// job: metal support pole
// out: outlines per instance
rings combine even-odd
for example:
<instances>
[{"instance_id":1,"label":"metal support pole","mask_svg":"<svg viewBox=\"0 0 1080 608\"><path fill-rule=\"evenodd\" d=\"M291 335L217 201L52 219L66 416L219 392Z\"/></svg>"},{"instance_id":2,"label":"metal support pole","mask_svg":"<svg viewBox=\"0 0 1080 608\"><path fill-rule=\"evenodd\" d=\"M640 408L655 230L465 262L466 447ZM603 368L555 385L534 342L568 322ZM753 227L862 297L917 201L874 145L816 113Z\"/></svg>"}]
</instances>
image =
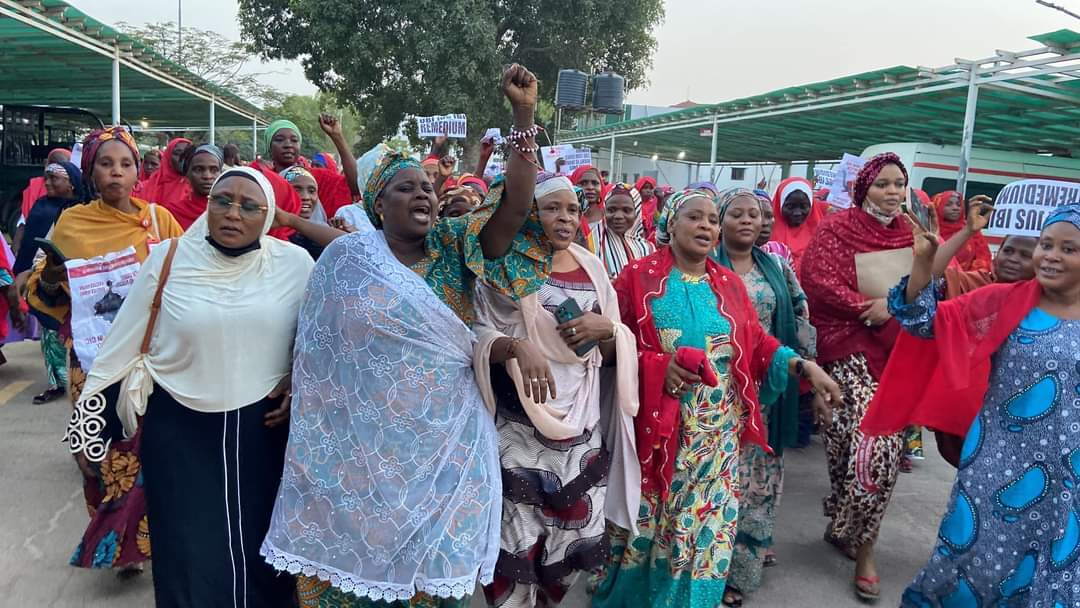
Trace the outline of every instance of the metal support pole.
<instances>
[{"instance_id":1,"label":"metal support pole","mask_svg":"<svg viewBox=\"0 0 1080 608\"><path fill-rule=\"evenodd\" d=\"M610 172L609 179L615 179L616 146L616 139L614 135L611 138L610 154L609 159L609 168Z\"/></svg>"},{"instance_id":2,"label":"metal support pole","mask_svg":"<svg viewBox=\"0 0 1080 608\"><path fill-rule=\"evenodd\" d=\"M709 181L715 181L716 175L717 140L718 136L718 115L714 113L711 134L711 146L709 170Z\"/></svg>"},{"instance_id":3,"label":"metal support pole","mask_svg":"<svg viewBox=\"0 0 1080 608\"><path fill-rule=\"evenodd\" d=\"M208 140L211 145L215 145L215 139L216 119L215 112L216 110L215 105L216 95L211 96L209 119L209 135Z\"/></svg>"},{"instance_id":4,"label":"metal support pole","mask_svg":"<svg viewBox=\"0 0 1080 608\"><path fill-rule=\"evenodd\" d=\"M816 161L810 160L807 164L806 170L805 177L813 183L814 181L814 172L816 165Z\"/></svg>"},{"instance_id":5,"label":"metal support pole","mask_svg":"<svg viewBox=\"0 0 1080 608\"><path fill-rule=\"evenodd\" d=\"M118 46L114 50L114 55L112 69L112 125L119 125L121 121L120 114L120 52Z\"/></svg>"},{"instance_id":6,"label":"metal support pole","mask_svg":"<svg viewBox=\"0 0 1080 608\"><path fill-rule=\"evenodd\" d=\"M977 75L977 65L973 63L969 65L969 80L964 121L963 125L961 149L957 175L957 183L956 190L961 194L961 200L966 200L966 188L968 177L976 114L978 96Z\"/></svg>"},{"instance_id":7,"label":"metal support pole","mask_svg":"<svg viewBox=\"0 0 1080 608\"><path fill-rule=\"evenodd\" d=\"M553 145L558 145L559 132L561 131L562 108L558 107L556 114L556 122L555 133L553 139Z\"/></svg>"},{"instance_id":8,"label":"metal support pole","mask_svg":"<svg viewBox=\"0 0 1080 608\"><path fill-rule=\"evenodd\" d=\"M257 126L258 125L257 118L253 118L252 129L252 162L258 158L257 131L258 131Z\"/></svg>"},{"instance_id":9,"label":"metal support pole","mask_svg":"<svg viewBox=\"0 0 1080 608\"><path fill-rule=\"evenodd\" d=\"M781 180L786 179L790 177L791 171L791 161L786 161L781 164Z\"/></svg>"}]
</instances>

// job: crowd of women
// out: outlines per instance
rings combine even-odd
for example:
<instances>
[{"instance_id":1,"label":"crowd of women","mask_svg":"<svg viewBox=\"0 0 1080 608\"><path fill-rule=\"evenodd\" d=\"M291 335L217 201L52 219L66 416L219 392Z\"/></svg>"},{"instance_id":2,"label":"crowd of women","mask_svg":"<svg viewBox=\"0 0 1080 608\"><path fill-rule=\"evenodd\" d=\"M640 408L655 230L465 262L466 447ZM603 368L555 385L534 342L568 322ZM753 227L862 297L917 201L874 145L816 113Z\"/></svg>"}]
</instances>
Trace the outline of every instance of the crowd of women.
<instances>
[{"instance_id":1,"label":"crowd of women","mask_svg":"<svg viewBox=\"0 0 1080 608\"><path fill-rule=\"evenodd\" d=\"M50 154L38 196L24 207L12 268L0 269L11 320L23 327L21 294L40 325L49 386L36 403L70 394L74 409L65 437L82 473L90 522L70 563L135 577L151 558L157 606L465 607L479 584L490 607L558 606L574 583L587 585L594 607L743 605L762 584L767 568L783 563L772 542L783 489L785 449L805 444L800 423L809 411L825 442L829 478L824 539L854 562L851 585L859 598L873 602L881 592L873 550L901 467L909 427L928 426L959 473L932 558L903 596L904 606L1075 605L1080 589L1071 582L1080 548L1080 510L1072 493L1080 471L1080 425L1072 422L1080 376L1080 207L1063 207L1048 218L1040 238L1009 237L993 258L980 234L992 209L987 198L938 193L929 218L911 212L906 168L894 154L876 156L859 172L849 209L830 209L806 179L785 179L773 193L699 183L676 193L645 177L634 184L608 183L596 167L582 166L567 177L537 166L536 79L515 64L500 85L513 111L505 174L485 182L486 148L476 174L453 175L454 161L438 152L423 160L381 144L356 160L333 117L319 118L337 153L301 157L302 133L288 120L269 125L265 156L243 165L233 150L176 138L157 156L143 153L123 127L98 130L85 139L79 167L62 150ZM142 265L92 365L84 366L71 347L72 297L64 259L89 259L132 247ZM915 261L907 277L877 290L866 285L865 263L905 252Z\"/></svg>"}]
</instances>

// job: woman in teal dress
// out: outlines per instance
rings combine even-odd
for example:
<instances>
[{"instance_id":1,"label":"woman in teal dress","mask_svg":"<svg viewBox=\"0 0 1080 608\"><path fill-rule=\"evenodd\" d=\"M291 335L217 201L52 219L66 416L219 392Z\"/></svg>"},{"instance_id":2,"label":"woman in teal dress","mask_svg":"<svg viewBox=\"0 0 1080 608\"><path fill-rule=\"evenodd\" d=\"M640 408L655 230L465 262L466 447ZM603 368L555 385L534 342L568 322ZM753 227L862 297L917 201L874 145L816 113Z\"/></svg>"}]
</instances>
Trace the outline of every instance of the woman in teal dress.
<instances>
[{"instance_id":1,"label":"woman in teal dress","mask_svg":"<svg viewBox=\"0 0 1080 608\"><path fill-rule=\"evenodd\" d=\"M485 205L465 217L438 220L435 191L418 161L398 153L387 153L366 181L364 211L356 231L329 244L316 265L299 317L294 361L292 418L285 467L270 527L260 552L278 569L298 574L298 597L303 608L414 607L464 608L477 584L491 583L499 549L501 498L497 435L472 372L475 281L480 280L515 300L535 292L544 284L551 262L551 250L532 204L537 170L532 159L516 150L535 148L533 122L537 90L535 76L515 64L504 73L502 87L514 110L515 126L509 137L517 144L509 158L506 183L492 188Z\"/></svg>"},{"instance_id":2,"label":"woman in teal dress","mask_svg":"<svg viewBox=\"0 0 1080 608\"><path fill-rule=\"evenodd\" d=\"M806 297L790 265L783 259L754 246L763 226L764 208L752 190L733 187L721 193L718 206L721 220L721 243L714 251L714 259L741 277L764 330L804 358L816 358L816 333L810 322ZM756 445L744 445L739 460L741 495L738 525L728 587L724 602L728 607L741 605L744 594L756 591L761 585L763 569L776 561L772 549L774 527L783 487L783 450L798 444L799 382L793 379L774 402L762 401L762 417L768 432L771 454ZM815 411L819 417L829 415L821 399L814 399Z\"/></svg>"},{"instance_id":3,"label":"woman in teal dress","mask_svg":"<svg viewBox=\"0 0 1080 608\"><path fill-rule=\"evenodd\" d=\"M938 240L919 229L912 273L890 292L889 308L909 334L901 337L882 378L881 389L862 424L866 433L887 434L910 423L965 436L955 482L929 561L900 598L903 608L962 608L1030 606L1068 608L1080 605L1080 500L1076 494L1080 475L1080 423L1077 419L1080 387L1080 205L1072 204L1049 213L1033 256L1036 279L988 286L943 302L940 286L931 283L931 269ZM911 390L910 378L924 378Z\"/></svg>"},{"instance_id":4,"label":"woman in teal dress","mask_svg":"<svg viewBox=\"0 0 1080 608\"><path fill-rule=\"evenodd\" d=\"M658 224L658 235L669 237L671 245L626 267L615 284L623 321L635 333L638 343L641 406L634 425L642 474L642 493L637 535L612 527L612 559L592 604L597 608L637 607L714 608L722 603L732 554L738 513L740 443L768 444L759 406L758 383L765 402L770 402L787 387L791 376L803 376L829 400L840 400L839 388L816 364L804 360L764 331L740 278L708 257L719 237L719 214L711 193L691 189L673 197Z\"/></svg>"}]
</instances>

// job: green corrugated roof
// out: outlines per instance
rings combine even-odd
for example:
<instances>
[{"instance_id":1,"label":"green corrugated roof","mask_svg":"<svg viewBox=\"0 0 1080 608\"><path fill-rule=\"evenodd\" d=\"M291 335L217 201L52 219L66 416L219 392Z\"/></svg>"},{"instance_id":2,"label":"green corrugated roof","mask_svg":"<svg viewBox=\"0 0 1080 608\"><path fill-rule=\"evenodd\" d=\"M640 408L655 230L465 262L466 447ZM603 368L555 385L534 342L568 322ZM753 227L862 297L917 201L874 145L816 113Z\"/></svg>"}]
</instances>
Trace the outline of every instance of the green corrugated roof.
<instances>
[{"instance_id":1,"label":"green corrugated roof","mask_svg":"<svg viewBox=\"0 0 1080 608\"><path fill-rule=\"evenodd\" d=\"M961 139L967 92L967 70L959 67L934 70L898 66L825 81L786 88L751 97L695 107L659 115L560 133L560 142L606 147L614 134L618 151L675 159L683 152L685 162L709 162L712 138L707 132L717 116L717 162L772 162L833 159L883 141L919 141L958 145ZM1022 82L980 85L976 119L975 146L1080 156L1080 80L1039 75ZM1031 38L1053 48L1080 54L1080 33L1062 30ZM1036 89L1053 97L1032 93Z\"/></svg>"},{"instance_id":2,"label":"green corrugated roof","mask_svg":"<svg viewBox=\"0 0 1080 608\"><path fill-rule=\"evenodd\" d=\"M94 19L63 0L0 0L0 100L0 104L51 105L84 108L96 114L106 122L111 120L112 56L107 54L110 48L120 48L121 116L123 122L134 124L146 119L151 125L184 126L203 126L209 123L209 100L204 98L213 94L218 100L215 119L217 126L250 126L254 116L263 124L268 119L259 108L233 93L203 79L153 51L140 41Z\"/></svg>"}]
</instances>

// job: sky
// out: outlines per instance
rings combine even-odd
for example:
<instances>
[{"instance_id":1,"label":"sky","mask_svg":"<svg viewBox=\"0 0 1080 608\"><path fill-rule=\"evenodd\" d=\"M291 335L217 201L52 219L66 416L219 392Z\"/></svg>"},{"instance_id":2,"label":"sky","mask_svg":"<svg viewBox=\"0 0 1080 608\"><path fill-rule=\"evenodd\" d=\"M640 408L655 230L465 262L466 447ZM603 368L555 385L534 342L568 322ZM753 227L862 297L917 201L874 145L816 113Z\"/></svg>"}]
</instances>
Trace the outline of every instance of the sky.
<instances>
[{"instance_id":1,"label":"sky","mask_svg":"<svg viewBox=\"0 0 1080 608\"><path fill-rule=\"evenodd\" d=\"M629 93L627 102L667 106L687 99L703 103L713 103L898 65L936 67L951 64L955 58L978 59L992 56L997 49L1016 51L1038 46L1025 37L1069 27L1080 32L1080 20L1027 0L667 0L665 21L656 30L658 44L647 86ZM177 20L177 2L173 0L133 3L129 0L68 0L82 10L105 23ZM233 39L240 36L235 0L183 0L183 25L213 30ZM305 78L298 61L263 64L252 62L252 70L275 72L265 77L266 83L291 93L310 94L316 90ZM1080 0L1054 0L1059 4L1080 14Z\"/></svg>"}]
</instances>

